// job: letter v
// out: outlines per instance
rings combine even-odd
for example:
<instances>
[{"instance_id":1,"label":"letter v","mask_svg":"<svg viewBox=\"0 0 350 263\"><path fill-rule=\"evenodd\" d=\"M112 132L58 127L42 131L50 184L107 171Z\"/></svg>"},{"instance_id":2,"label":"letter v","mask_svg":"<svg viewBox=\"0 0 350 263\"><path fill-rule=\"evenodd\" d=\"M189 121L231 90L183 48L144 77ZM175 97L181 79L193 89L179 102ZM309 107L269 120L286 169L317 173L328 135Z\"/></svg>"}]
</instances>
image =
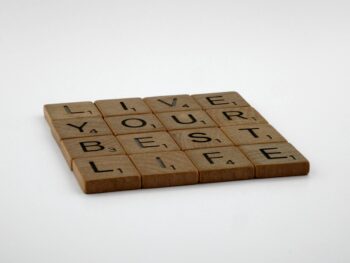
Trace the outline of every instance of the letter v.
<instances>
[{"instance_id":1,"label":"letter v","mask_svg":"<svg viewBox=\"0 0 350 263\"><path fill-rule=\"evenodd\" d=\"M161 102L170 107L172 107L176 106L177 100L177 98L173 98L171 103L169 103L161 99L158 99L159 102Z\"/></svg>"}]
</instances>

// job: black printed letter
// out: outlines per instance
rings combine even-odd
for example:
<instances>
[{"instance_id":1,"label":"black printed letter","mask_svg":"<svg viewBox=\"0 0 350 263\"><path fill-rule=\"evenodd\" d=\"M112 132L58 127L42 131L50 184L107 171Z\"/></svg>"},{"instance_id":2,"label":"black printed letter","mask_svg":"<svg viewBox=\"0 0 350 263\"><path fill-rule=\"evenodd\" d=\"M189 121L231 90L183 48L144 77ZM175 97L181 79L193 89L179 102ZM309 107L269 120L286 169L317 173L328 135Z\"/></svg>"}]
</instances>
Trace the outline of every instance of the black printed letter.
<instances>
[{"instance_id":1,"label":"black printed letter","mask_svg":"<svg viewBox=\"0 0 350 263\"><path fill-rule=\"evenodd\" d=\"M105 147L101 145L101 142L97 141L84 141L79 143L82 148L84 152L91 152L100 151L105 149Z\"/></svg>"},{"instance_id":2,"label":"black printed letter","mask_svg":"<svg viewBox=\"0 0 350 263\"><path fill-rule=\"evenodd\" d=\"M239 117L237 118L247 119L247 118L242 116L244 113L240 111L224 111L222 112L225 117L229 120L232 120L233 117Z\"/></svg>"},{"instance_id":3,"label":"black printed letter","mask_svg":"<svg viewBox=\"0 0 350 263\"><path fill-rule=\"evenodd\" d=\"M221 105L230 104L227 102L225 102L224 98L220 95L216 96L214 96L206 97L206 98L211 105ZM215 98L219 98L220 99L215 99Z\"/></svg>"},{"instance_id":4,"label":"black printed letter","mask_svg":"<svg viewBox=\"0 0 350 263\"><path fill-rule=\"evenodd\" d=\"M146 140L146 141L143 139L150 139L154 138L151 136L147 136L149 137L140 137L134 138L134 139L138 145L142 148L158 147L160 146L155 144L151 145L145 145L148 144L156 142L153 140Z\"/></svg>"},{"instance_id":5,"label":"black printed letter","mask_svg":"<svg viewBox=\"0 0 350 263\"><path fill-rule=\"evenodd\" d=\"M258 130L260 128L243 128L238 130L245 130L249 131L251 135L255 138L256 138L260 137L254 132L254 130Z\"/></svg>"},{"instance_id":6,"label":"black printed letter","mask_svg":"<svg viewBox=\"0 0 350 263\"><path fill-rule=\"evenodd\" d=\"M69 123L66 125L73 127L73 128L77 128L80 132L84 132L83 128L87 123L88 122L84 122L81 126L77 126Z\"/></svg>"},{"instance_id":7,"label":"black printed letter","mask_svg":"<svg viewBox=\"0 0 350 263\"><path fill-rule=\"evenodd\" d=\"M129 119L125 119L121 122L123 126L125 126L129 128L138 128L146 126L146 124L147 124L145 120L138 118L127 118ZM132 124L129 123L133 121L135 121L138 123L134 124L136 123Z\"/></svg>"},{"instance_id":8,"label":"black printed letter","mask_svg":"<svg viewBox=\"0 0 350 263\"><path fill-rule=\"evenodd\" d=\"M279 156L273 157L270 155L277 154L281 154L281 152L266 152L269 150L274 150L279 148L275 147L272 147L274 148L263 148L259 149L262 154L268 159L280 159L289 158L286 156Z\"/></svg>"},{"instance_id":9,"label":"black printed letter","mask_svg":"<svg viewBox=\"0 0 350 263\"><path fill-rule=\"evenodd\" d=\"M181 121L176 117L178 116L173 115L171 116L177 123L182 124L191 124L196 122L197 121L195 117L191 114L188 114L188 116L190 119L190 120L186 122L182 121Z\"/></svg>"},{"instance_id":10,"label":"black printed letter","mask_svg":"<svg viewBox=\"0 0 350 263\"><path fill-rule=\"evenodd\" d=\"M106 170L99 170L96 165L93 161L90 161L89 163L91 167L95 173L110 172L114 171L112 170L114 169Z\"/></svg>"},{"instance_id":11,"label":"black printed letter","mask_svg":"<svg viewBox=\"0 0 350 263\"><path fill-rule=\"evenodd\" d=\"M206 142L210 142L212 139L209 137L203 135L206 135L206 133L197 132L195 133L190 133L188 136L191 138L197 138L192 140L194 142L200 142L198 143ZM203 136L200 136L201 135Z\"/></svg>"},{"instance_id":12,"label":"black printed letter","mask_svg":"<svg viewBox=\"0 0 350 263\"><path fill-rule=\"evenodd\" d=\"M208 156L211 154L215 155L216 154L220 154L220 152L210 152L206 153L203 153L203 155L210 164L214 164L213 159L220 159L224 157L222 155L218 156L214 156L212 157Z\"/></svg>"}]
</instances>

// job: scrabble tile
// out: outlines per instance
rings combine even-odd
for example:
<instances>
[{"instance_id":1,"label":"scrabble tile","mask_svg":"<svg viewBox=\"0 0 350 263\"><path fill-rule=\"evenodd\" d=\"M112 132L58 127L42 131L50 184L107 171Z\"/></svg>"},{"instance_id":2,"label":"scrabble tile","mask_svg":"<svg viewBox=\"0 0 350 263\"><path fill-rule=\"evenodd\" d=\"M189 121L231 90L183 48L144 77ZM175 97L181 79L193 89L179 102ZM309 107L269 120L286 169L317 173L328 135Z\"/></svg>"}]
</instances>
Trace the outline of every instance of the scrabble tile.
<instances>
[{"instance_id":1,"label":"scrabble tile","mask_svg":"<svg viewBox=\"0 0 350 263\"><path fill-rule=\"evenodd\" d=\"M100 112L98 110L94 104L91 102L86 101L82 102L61 103L57 104L48 104L44 105L44 115L47 121L51 124L53 120L57 120L75 118L101 116Z\"/></svg>"},{"instance_id":2,"label":"scrabble tile","mask_svg":"<svg viewBox=\"0 0 350 263\"><path fill-rule=\"evenodd\" d=\"M178 146L172 138L167 132L150 132L146 133L130 134L116 136L121 143L125 150L128 154L141 153L153 152L166 151L172 151L179 150Z\"/></svg>"},{"instance_id":3,"label":"scrabble tile","mask_svg":"<svg viewBox=\"0 0 350 263\"><path fill-rule=\"evenodd\" d=\"M304 175L308 174L309 170L309 163L305 157L294 148L291 144L287 143L271 143L267 144L259 144L239 146L244 154L248 157L255 167L255 177L259 178L276 177L285 176Z\"/></svg>"},{"instance_id":4,"label":"scrabble tile","mask_svg":"<svg viewBox=\"0 0 350 263\"><path fill-rule=\"evenodd\" d=\"M198 171L192 163L188 158L184 152L178 151L172 152L149 153L143 154L134 154L129 156L141 174L142 178L142 188L164 187L169 186L183 185L194 184L198 183Z\"/></svg>"},{"instance_id":5,"label":"scrabble tile","mask_svg":"<svg viewBox=\"0 0 350 263\"><path fill-rule=\"evenodd\" d=\"M213 127L217 126L216 123L203 111L199 110L197 111L186 111L170 112L158 113L157 116L159 119L168 130L190 129L194 128Z\"/></svg>"},{"instance_id":6,"label":"scrabble tile","mask_svg":"<svg viewBox=\"0 0 350 263\"><path fill-rule=\"evenodd\" d=\"M60 142L60 147L69 166L71 167L73 159L89 157L97 156L116 155L125 154L124 150L117 140L113 135L107 135L105 136L98 136L88 137L69 139L65 139Z\"/></svg>"},{"instance_id":7,"label":"scrabble tile","mask_svg":"<svg viewBox=\"0 0 350 263\"><path fill-rule=\"evenodd\" d=\"M71 119L57 120L53 121L52 126L52 132L57 142L63 139L85 137L103 135L108 135L113 134L109 128L102 118L103 117L90 117L88 118L81 118Z\"/></svg>"},{"instance_id":8,"label":"scrabble tile","mask_svg":"<svg viewBox=\"0 0 350 263\"><path fill-rule=\"evenodd\" d=\"M137 189L141 187L141 178L139 173L127 156L123 155L119 155L117 156L112 156L92 157L73 160L73 171L81 187L85 193L96 193L113 191Z\"/></svg>"},{"instance_id":9,"label":"scrabble tile","mask_svg":"<svg viewBox=\"0 0 350 263\"><path fill-rule=\"evenodd\" d=\"M108 124L112 130L115 135L116 135L147 132L164 131L165 128L154 114L141 114L139 115L132 115L122 116L106 117L105 120Z\"/></svg>"},{"instance_id":10,"label":"scrabble tile","mask_svg":"<svg viewBox=\"0 0 350 263\"><path fill-rule=\"evenodd\" d=\"M191 96L187 95L174 95L170 96L166 96L150 97L144 99L144 100L152 110L153 112L157 113L161 112L182 111L196 110L200 110L201 108L199 105Z\"/></svg>"},{"instance_id":11,"label":"scrabble tile","mask_svg":"<svg viewBox=\"0 0 350 263\"><path fill-rule=\"evenodd\" d=\"M232 143L222 131L218 128L214 127L215 128L207 128L193 129L179 130L169 131L170 135L174 138L176 142L181 148L183 150L202 148L216 147L232 145Z\"/></svg>"},{"instance_id":12,"label":"scrabble tile","mask_svg":"<svg viewBox=\"0 0 350 263\"><path fill-rule=\"evenodd\" d=\"M140 114L151 113L151 110L141 98L126 98L124 99L119 99L99 100L95 101L95 103L98 108L101 112L104 117L125 115Z\"/></svg>"},{"instance_id":13,"label":"scrabble tile","mask_svg":"<svg viewBox=\"0 0 350 263\"><path fill-rule=\"evenodd\" d=\"M242 108L218 109L211 109L207 110L207 112L210 116L213 120L214 119L219 126L225 126L245 124L260 123L266 123L266 121L254 108L250 107L240 107Z\"/></svg>"},{"instance_id":14,"label":"scrabble tile","mask_svg":"<svg viewBox=\"0 0 350 263\"><path fill-rule=\"evenodd\" d=\"M243 99L239 93L235 92L223 92L219 93L214 93L200 94L192 95L193 98L201 105L203 109L223 108L242 107L249 106L249 104Z\"/></svg>"},{"instance_id":15,"label":"scrabble tile","mask_svg":"<svg viewBox=\"0 0 350 263\"><path fill-rule=\"evenodd\" d=\"M276 130L272 126L268 124L247 124L245 125L226 126L221 128L225 133L233 142L236 145L257 144L262 143L285 142L285 138Z\"/></svg>"},{"instance_id":16,"label":"scrabble tile","mask_svg":"<svg viewBox=\"0 0 350 263\"><path fill-rule=\"evenodd\" d=\"M254 167L251 162L246 158L238 148L233 146L225 147L210 148L191 150L186 151L186 153L191 160L199 171L200 177L199 181L202 183L217 182L236 180L247 179L254 178Z\"/></svg>"}]
</instances>

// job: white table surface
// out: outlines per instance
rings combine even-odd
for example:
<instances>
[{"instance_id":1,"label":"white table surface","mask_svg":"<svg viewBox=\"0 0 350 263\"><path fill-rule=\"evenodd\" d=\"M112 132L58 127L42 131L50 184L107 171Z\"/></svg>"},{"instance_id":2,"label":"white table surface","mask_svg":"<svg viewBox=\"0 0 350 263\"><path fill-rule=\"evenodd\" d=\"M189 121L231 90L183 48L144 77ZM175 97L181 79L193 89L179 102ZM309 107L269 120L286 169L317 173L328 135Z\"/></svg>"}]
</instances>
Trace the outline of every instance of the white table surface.
<instances>
[{"instance_id":1,"label":"white table surface","mask_svg":"<svg viewBox=\"0 0 350 263\"><path fill-rule=\"evenodd\" d=\"M349 170L350 98L350 1L249 1L182 1L111 1L10 1L0 0L0 108L1 112L0 262L66 263L89 262L111 263L120 262L277 262L350 262L350 174ZM83 194L50 133L42 112L42 104L49 103L129 97L224 91L237 90L254 106L293 144L311 161L310 176L244 181L88 195Z\"/></svg>"}]
</instances>

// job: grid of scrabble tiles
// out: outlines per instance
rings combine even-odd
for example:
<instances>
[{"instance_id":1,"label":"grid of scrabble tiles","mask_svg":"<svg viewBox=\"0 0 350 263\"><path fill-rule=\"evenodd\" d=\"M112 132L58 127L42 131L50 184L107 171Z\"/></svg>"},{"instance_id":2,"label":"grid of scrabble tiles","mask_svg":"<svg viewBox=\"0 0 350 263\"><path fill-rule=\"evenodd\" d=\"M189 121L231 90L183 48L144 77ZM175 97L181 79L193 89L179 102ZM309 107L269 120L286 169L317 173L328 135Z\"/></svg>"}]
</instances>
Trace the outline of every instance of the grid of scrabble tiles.
<instances>
[{"instance_id":1,"label":"grid of scrabble tiles","mask_svg":"<svg viewBox=\"0 0 350 263\"><path fill-rule=\"evenodd\" d=\"M83 191L87 193L93 193L144 188L160 187L259 178L300 175L306 175L309 170L309 162L273 127L269 124L264 117L236 92L223 92L206 94L163 96L158 97L99 100L94 102L80 102L44 105L44 113L53 134L69 166L73 171Z\"/></svg>"}]
</instances>

